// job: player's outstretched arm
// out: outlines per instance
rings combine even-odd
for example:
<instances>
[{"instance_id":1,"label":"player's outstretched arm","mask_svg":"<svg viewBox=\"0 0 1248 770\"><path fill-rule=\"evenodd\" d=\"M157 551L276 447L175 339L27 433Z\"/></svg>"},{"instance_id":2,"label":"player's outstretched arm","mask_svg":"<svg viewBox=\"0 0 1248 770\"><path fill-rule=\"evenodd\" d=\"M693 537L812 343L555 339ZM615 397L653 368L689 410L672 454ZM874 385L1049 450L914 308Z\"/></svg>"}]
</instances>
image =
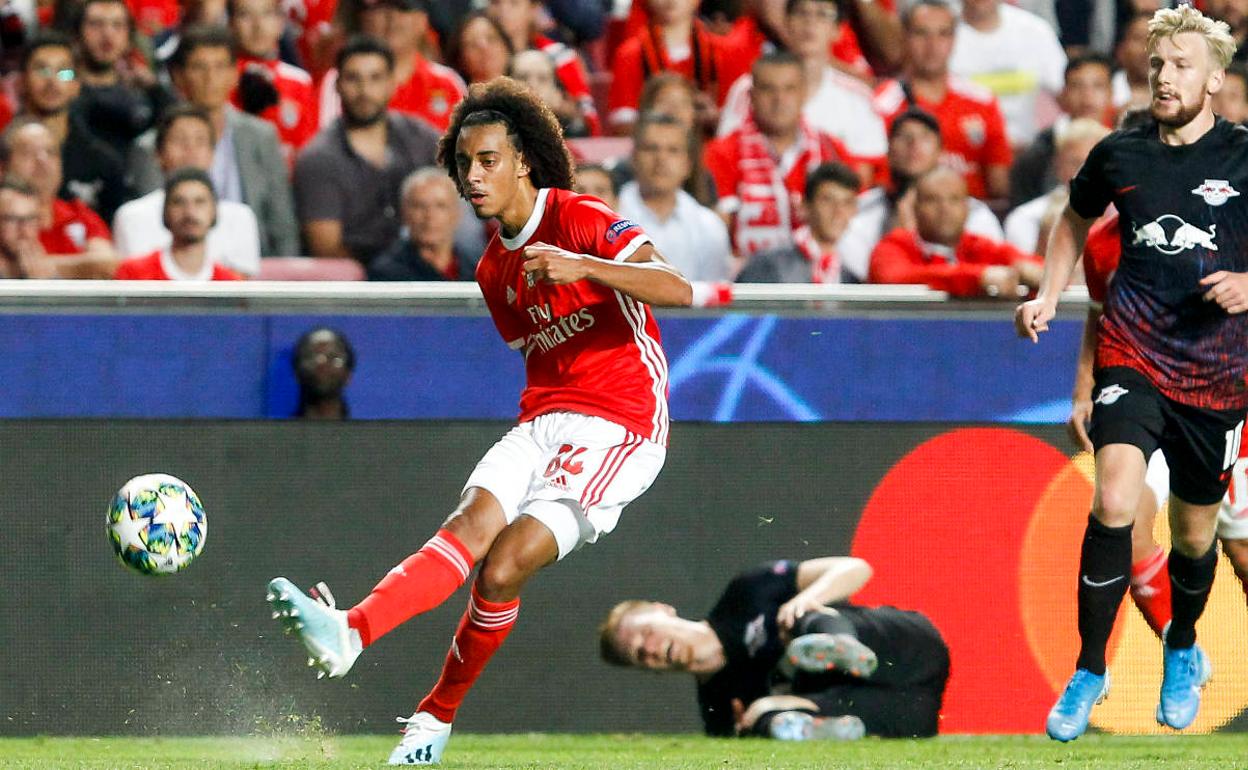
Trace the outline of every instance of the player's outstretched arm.
<instances>
[{"instance_id":1,"label":"player's outstretched arm","mask_svg":"<svg viewBox=\"0 0 1248 770\"><path fill-rule=\"evenodd\" d=\"M692 304L692 288L688 281L674 268L666 263L650 243L644 244L624 261L614 261L588 255L575 253L543 243L536 243L524 249L524 269L531 280L540 280L555 284L567 284L586 279L594 281L652 306L688 306Z\"/></svg>"},{"instance_id":2,"label":"player's outstretched arm","mask_svg":"<svg viewBox=\"0 0 1248 770\"><path fill-rule=\"evenodd\" d=\"M1044 272L1036 298L1019 305L1015 314L1016 331L1020 337L1026 337L1037 343L1039 333L1048 330L1048 323L1055 315L1060 293L1068 284L1079 254L1083 252L1088 232L1094 220L1081 217L1068 203L1054 224L1046 250Z\"/></svg>"},{"instance_id":3,"label":"player's outstretched arm","mask_svg":"<svg viewBox=\"0 0 1248 770\"><path fill-rule=\"evenodd\" d=\"M873 574L871 566L864 560L854 557L822 557L801 562L798 566L796 579L798 594L781 606L777 612L777 625L784 631L791 630L796 621L807 612L847 599L865 585Z\"/></svg>"}]
</instances>

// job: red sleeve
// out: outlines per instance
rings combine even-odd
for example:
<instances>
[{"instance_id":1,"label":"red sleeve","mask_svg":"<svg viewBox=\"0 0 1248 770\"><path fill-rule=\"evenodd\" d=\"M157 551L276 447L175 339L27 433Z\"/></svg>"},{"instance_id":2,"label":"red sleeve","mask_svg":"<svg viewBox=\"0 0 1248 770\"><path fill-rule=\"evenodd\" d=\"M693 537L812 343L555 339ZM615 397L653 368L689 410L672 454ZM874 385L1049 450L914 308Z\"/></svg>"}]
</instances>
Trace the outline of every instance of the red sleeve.
<instances>
[{"instance_id":1,"label":"red sleeve","mask_svg":"<svg viewBox=\"0 0 1248 770\"><path fill-rule=\"evenodd\" d=\"M1013 158L1012 149L1007 136L1004 119L998 104L994 98L989 108L985 112L985 137L983 162L987 165L1011 165Z\"/></svg>"},{"instance_id":2,"label":"red sleeve","mask_svg":"<svg viewBox=\"0 0 1248 770\"><path fill-rule=\"evenodd\" d=\"M717 46L717 91L715 95L717 106L722 107L733 83L742 76L750 72L752 64L761 51L761 42L756 50L751 50L751 41L714 36Z\"/></svg>"},{"instance_id":3,"label":"red sleeve","mask_svg":"<svg viewBox=\"0 0 1248 770\"><path fill-rule=\"evenodd\" d=\"M569 250L615 261L625 260L650 239L637 223L622 217L596 198L577 195L566 200L559 213L563 232L569 237L569 245L555 244Z\"/></svg>"},{"instance_id":4,"label":"red sleeve","mask_svg":"<svg viewBox=\"0 0 1248 770\"><path fill-rule=\"evenodd\" d=\"M242 275L229 269L219 265L214 265L212 279L214 281L240 281L244 280Z\"/></svg>"},{"instance_id":5,"label":"red sleeve","mask_svg":"<svg viewBox=\"0 0 1248 770\"><path fill-rule=\"evenodd\" d=\"M1104 302L1108 289L1109 280L1116 268L1119 260L1121 247L1118 216L1115 212L1112 216L1103 217L1093 224L1085 243L1083 265L1089 298L1096 302Z\"/></svg>"},{"instance_id":6,"label":"red sleeve","mask_svg":"<svg viewBox=\"0 0 1248 770\"><path fill-rule=\"evenodd\" d=\"M1012 265L1019 261L1041 261L1040 256L1022 251L1010 243L966 232L961 240L956 251L957 261L982 265Z\"/></svg>"},{"instance_id":7,"label":"red sleeve","mask_svg":"<svg viewBox=\"0 0 1248 770\"><path fill-rule=\"evenodd\" d=\"M706 143L703 153L703 163L711 175L716 187L718 210L731 213L736 210L739 204L737 193L740 176L736 137L735 133L728 136L711 140Z\"/></svg>"},{"instance_id":8,"label":"red sleeve","mask_svg":"<svg viewBox=\"0 0 1248 770\"><path fill-rule=\"evenodd\" d=\"M915 235L906 230L896 229L883 238L873 251L871 256L868 279L870 283L893 284L925 284L934 289L944 291L956 296L973 296L979 293L983 265L957 262L953 263L924 261Z\"/></svg>"},{"instance_id":9,"label":"red sleeve","mask_svg":"<svg viewBox=\"0 0 1248 770\"><path fill-rule=\"evenodd\" d=\"M617 110L637 110L643 85L640 41L636 37L627 41L617 50L612 65L613 78L608 95L608 122L615 122Z\"/></svg>"},{"instance_id":10,"label":"red sleeve","mask_svg":"<svg viewBox=\"0 0 1248 770\"><path fill-rule=\"evenodd\" d=\"M119 264L114 274L114 280L151 280L156 279L160 276L153 275L152 262L159 257L151 253L146 255L127 259Z\"/></svg>"}]
</instances>

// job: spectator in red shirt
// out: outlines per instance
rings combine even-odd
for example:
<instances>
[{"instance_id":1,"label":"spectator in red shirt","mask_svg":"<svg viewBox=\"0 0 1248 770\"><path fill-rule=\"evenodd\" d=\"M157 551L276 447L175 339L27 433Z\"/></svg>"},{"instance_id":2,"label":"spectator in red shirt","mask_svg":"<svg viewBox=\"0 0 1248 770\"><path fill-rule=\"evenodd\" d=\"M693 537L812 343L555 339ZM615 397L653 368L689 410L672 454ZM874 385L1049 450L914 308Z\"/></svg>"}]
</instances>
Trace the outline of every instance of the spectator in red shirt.
<instances>
[{"instance_id":1,"label":"spectator in red shirt","mask_svg":"<svg viewBox=\"0 0 1248 770\"><path fill-rule=\"evenodd\" d=\"M146 256L125 260L118 266L115 277L119 280L152 280L203 281L242 280L240 275L216 264L209 258L206 247L207 235L216 220L217 200L210 176L201 169L187 167L171 173L165 186L165 200L163 210L163 223L172 235L171 245Z\"/></svg>"},{"instance_id":2,"label":"spectator in red shirt","mask_svg":"<svg viewBox=\"0 0 1248 770\"><path fill-rule=\"evenodd\" d=\"M899 114L915 106L934 115L940 124L945 164L963 173L970 194L977 198L1001 199L1008 197L1012 151L1006 135L1004 120L995 96L985 88L949 74L949 62L953 49L957 15L947 0L917 0L902 15L906 60L903 77L883 83L876 91L875 106L888 124Z\"/></svg>"},{"instance_id":3,"label":"spectator in red shirt","mask_svg":"<svg viewBox=\"0 0 1248 770\"><path fill-rule=\"evenodd\" d=\"M703 160L713 176L718 196L717 210L727 221L738 256L747 257L758 251L792 243L793 231L802 225L801 207L807 172L828 161L854 162L837 139L811 129L801 117L806 83L801 61L791 54L783 51L767 54L754 63L750 117L742 127L728 135L706 143Z\"/></svg>"},{"instance_id":4,"label":"spectator in red shirt","mask_svg":"<svg viewBox=\"0 0 1248 770\"><path fill-rule=\"evenodd\" d=\"M306 71L279 60L279 41L283 33L285 18L278 0L230 0L228 5L231 31L235 41L239 81L229 98L234 106L274 124L288 164L293 163L294 154L317 132L316 100L311 77Z\"/></svg>"},{"instance_id":5,"label":"spectator in red shirt","mask_svg":"<svg viewBox=\"0 0 1248 770\"><path fill-rule=\"evenodd\" d=\"M464 82L454 70L427 59L421 51L429 30L426 0L361 0L355 25L348 25L349 29L358 27L358 33L384 41L393 53L396 86L388 106L392 110L419 117L441 132L447 128L452 110L466 94ZM338 71L336 67L327 73L320 86L319 105L319 121L321 128L331 125L341 114L341 103L337 89Z\"/></svg>"},{"instance_id":6,"label":"spectator in red shirt","mask_svg":"<svg viewBox=\"0 0 1248 770\"><path fill-rule=\"evenodd\" d=\"M1033 254L1027 254L1004 242L969 233L965 230L969 201L965 181L957 171L942 166L923 175L916 184L915 213L917 232L899 228L892 231L876 246L871 257L869 279L871 283L924 284L955 296L989 296L1017 300L1020 285L1034 290L1038 285L1043 271L1042 259Z\"/></svg>"},{"instance_id":7,"label":"spectator in red shirt","mask_svg":"<svg viewBox=\"0 0 1248 770\"><path fill-rule=\"evenodd\" d=\"M614 76L608 98L608 125L618 135L628 134L637 117L639 100L645 81L654 74L669 71L677 73L697 84L704 113L713 114L712 106L722 105L731 84L748 69L751 59L748 51L740 50L726 38L712 34L696 17L698 0L648 0L651 24L623 43L615 53L612 68Z\"/></svg>"},{"instance_id":8,"label":"spectator in red shirt","mask_svg":"<svg viewBox=\"0 0 1248 770\"><path fill-rule=\"evenodd\" d=\"M575 104L584 118L589 134L596 136L602 133L601 124L591 92L586 68L580 56L575 49L542 34L538 29L543 3L538 0L489 0L486 11L503 29L511 44L513 50L516 54L531 49L540 50L549 56L554 65L556 75L564 91Z\"/></svg>"},{"instance_id":9,"label":"spectator in red shirt","mask_svg":"<svg viewBox=\"0 0 1248 770\"><path fill-rule=\"evenodd\" d=\"M24 180L34 188L39 195L40 241L47 254L63 261L56 267L60 277L99 278L111 277L117 262L108 227L98 215L79 199L59 199L56 194L62 183L61 150L50 131L38 121L28 118L18 118L7 128L1 144L4 172Z\"/></svg>"}]
</instances>

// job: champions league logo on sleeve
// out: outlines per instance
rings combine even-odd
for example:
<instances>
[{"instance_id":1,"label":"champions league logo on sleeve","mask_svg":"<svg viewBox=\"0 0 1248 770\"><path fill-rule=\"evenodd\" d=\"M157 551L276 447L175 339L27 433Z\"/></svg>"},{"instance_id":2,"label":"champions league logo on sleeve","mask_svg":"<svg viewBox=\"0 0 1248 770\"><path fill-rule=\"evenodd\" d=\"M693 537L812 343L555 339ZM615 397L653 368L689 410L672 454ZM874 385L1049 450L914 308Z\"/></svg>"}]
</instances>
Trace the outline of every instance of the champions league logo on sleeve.
<instances>
[{"instance_id":1,"label":"champions league logo on sleeve","mask_svg":"<svg viewBox=\"0 0 1248 770\"><path fill-rule=\"evenodd\" d=\"M1205 179L1201 185L1190 192L1201 197L1209 206L1220 206L1226 203L1229 199L1241 195L1238 191L1233 188L1227 180L1211 179Z\"/></svg>"},{"instance_id":2,"label":"champions league logo on sleeve","mask_svg":"<svg viewBox=\"0 0 1248 770\"><path fill-rule=\"evenodd\" d=\"M638 227L636 223L630 220L623 219L615 222L606 230L605 238L608 243L613 243L618 239L620 235L628 230Z\"/></svg>"}]
</instances>

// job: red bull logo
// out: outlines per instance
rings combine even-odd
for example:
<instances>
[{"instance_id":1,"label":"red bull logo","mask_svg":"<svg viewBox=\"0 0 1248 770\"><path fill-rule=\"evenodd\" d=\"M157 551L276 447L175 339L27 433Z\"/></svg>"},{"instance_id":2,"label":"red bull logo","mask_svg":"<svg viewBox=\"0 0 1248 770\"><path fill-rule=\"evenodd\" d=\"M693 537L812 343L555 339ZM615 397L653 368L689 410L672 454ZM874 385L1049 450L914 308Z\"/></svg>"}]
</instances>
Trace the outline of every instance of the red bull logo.
<instances>
[{"instance_id":1,"label":"red bull logo","mask_svg":"<svg viewBox=\"0 0 1248 770\"><path fill-rule=\"evenodd\" d=\"M1224 204L1232 197L1240 196L1240 193L1231 186L1228 180L1207 179L1198 187L1190 192L1203 198L1209 206L1220 206Z\"/></svg>"},{"instance_id":2,"label":"red bull logo","mask_svg":"<svg viewBox=\"0 0 1248 770\"><path fill-rule=\"evenodd\" d=\"M1219 250L1214 241L1216 233L1216 224L1210 225L1208 232L1187 222L1175 215L1166 214L1147 224L1132 228L1134 237L1131 245L1144 245L1169 255L1177 254L1186 250L1198 247L1213 251Z\"/></svg>"}]
</instances>

